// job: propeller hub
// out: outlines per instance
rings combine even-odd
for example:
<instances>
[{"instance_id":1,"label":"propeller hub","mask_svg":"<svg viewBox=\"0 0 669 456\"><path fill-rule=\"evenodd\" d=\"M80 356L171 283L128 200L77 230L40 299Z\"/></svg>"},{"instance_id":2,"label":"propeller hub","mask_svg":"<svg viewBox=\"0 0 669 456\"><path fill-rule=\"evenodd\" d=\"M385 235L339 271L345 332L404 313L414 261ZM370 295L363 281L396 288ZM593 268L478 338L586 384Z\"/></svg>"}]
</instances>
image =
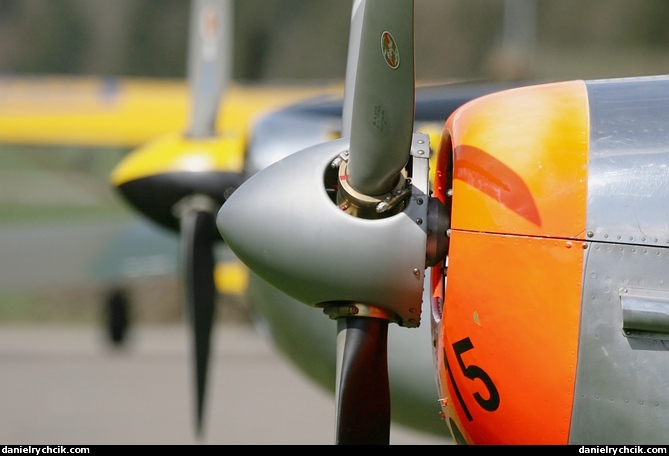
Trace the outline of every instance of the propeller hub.
<instances>
[{"instance_id":1,"label":"propeller hub","mask_svg":"<svg viewBox=\"0 0 669 456\"><path fill-rule=\"evenodd\" d=\"M404 208L406 199L411 193L403 173L399 174L396 184L390 192L380 195L366 195L357 191L352 187L348 178L348 153L346 152L340 155L341 159L335 162L340 163L338 173L338 188L337 203L340 209L356 217L368 219L376 219L386 217L399 213Z\"/></svg>"},{"instance_id":2,"label":"propeller hub","mask_svg":"<svg viewBox=\"0 0 669 456\"><path fill-rule=\"evenodd\" d=\"M295 299L312 306L325 307L332 304L359 303L383 308L397 316L390 319L402 326L419 327L425 269L429 263L445 257L446 210L443 205L429 196L429 135L415 134L412 141L411 179L405 179L410 194L406 195L403 210L391 216L369 220L352 216L340 210L328 193L329 173L336 174L329 165L349 147L348 137L309 148L289 156L257 173L236 190L221 208L217 218L217 225L225 241L243 262L266 281ZM432 255L426 255L430 237L438 237L429 243L436 246ZM437 218L428 215L429 208L441 213ZM436 226L432 226L433 219L441 222ZM315 173L313 169L321 169L323 173Z\"/></svg>"}]
</instances>

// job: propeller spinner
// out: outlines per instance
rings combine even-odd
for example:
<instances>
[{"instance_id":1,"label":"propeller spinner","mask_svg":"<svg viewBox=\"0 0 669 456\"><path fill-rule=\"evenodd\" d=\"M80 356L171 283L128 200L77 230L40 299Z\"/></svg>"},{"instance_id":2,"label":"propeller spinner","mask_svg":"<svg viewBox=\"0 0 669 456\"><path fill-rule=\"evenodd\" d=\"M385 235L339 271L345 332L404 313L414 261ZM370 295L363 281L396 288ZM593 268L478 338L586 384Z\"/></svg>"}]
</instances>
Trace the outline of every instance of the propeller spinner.
<instances>
[{"instance_id":1,"label":"propeller spinner","mask_svg":"<svg viewBox=\"0 0 669 456\"><path fill-rule=\"evenodd\" d=\"M243 139L227 135L218 135L215 128L219 104L231 78L232 6L230 0L194 0L192 4L189 43L188 77L192 100L191 118L186 134L171 135L157 140L135 151L116 167L111 178L113 186L139 211L163 226L180 233L182 266L187 315L193 332L193 342L196 395L196 429L199 435L202 430L211 333L215 314L214 244L221 239L215 224L216 212L225 201L228 194L243 182Z\"/></svg>"},{"instance_id":2,"label":"propeller spinner","mask_svg":"<svg viewBox=\"0 0 669 456\"><path fill-rule=\"evenodd\" d=\"M253 176L234 193L218 213L217 224L226 242L243 262L268 282L292 297L309 305L323 308L325 313L338 321L336 399L337 444L389 444L390 404L387 365L387 332L390 321L409 328L419 326L425 268L444 258L447 221L444 206L429 195L429 139L427 135L413 134L414 108L413 2L405 0L369 0L354 2L349 52L358 53L357 65L349 57L343 128L350 136L309 148L287 157ZM357 66L355 78L349 73Z\"/></svg>"}]
</instances>

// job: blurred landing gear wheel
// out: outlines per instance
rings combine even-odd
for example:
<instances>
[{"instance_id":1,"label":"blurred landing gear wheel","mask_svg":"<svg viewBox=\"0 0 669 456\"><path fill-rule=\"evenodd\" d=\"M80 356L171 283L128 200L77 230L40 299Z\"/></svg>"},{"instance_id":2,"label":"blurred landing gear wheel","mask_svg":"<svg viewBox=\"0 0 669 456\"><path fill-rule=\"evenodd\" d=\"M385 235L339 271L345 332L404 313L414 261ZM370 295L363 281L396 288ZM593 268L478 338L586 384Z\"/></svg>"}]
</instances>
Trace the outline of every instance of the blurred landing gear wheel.
<instances>
[{"instance_id":1,"label":"blurred landing gear wheel","mask_svg":"<svg viewBox=\"0 0 669 456\"><path fill-rule=\"evenodd\" d=\"M109 339L114 346L120 346L125 341L129 325L129 300L127 292L119 288L115 288L109 292L106 302L106 325Z\"/></svg>"}]
</instances>

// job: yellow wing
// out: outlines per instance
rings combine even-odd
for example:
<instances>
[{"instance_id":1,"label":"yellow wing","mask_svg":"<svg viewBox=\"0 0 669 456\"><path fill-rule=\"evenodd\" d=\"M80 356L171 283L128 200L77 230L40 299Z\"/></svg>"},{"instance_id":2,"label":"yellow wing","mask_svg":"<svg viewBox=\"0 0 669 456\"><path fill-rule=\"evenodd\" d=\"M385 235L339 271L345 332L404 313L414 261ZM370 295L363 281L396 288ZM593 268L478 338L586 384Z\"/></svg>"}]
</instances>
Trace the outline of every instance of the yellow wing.
<instances>
[{"instance_id":1,"label":"yellow wing","mask_svg":"<svg viewBox=\"0 0 669 456\"><path fill-rule=\"evenodd\" d=\"M184 130L190 108L190 94L185 80L155 78L63 76L0 76L0 142L19 144L65 145L99 147L136 147L165 134ZM341 93L341 85L326 84L233 85L222 102L217 126L219 130L246 130L254 116L261 112L279 107L297 100L324 93Z\"/></svg>"}]
</instances>

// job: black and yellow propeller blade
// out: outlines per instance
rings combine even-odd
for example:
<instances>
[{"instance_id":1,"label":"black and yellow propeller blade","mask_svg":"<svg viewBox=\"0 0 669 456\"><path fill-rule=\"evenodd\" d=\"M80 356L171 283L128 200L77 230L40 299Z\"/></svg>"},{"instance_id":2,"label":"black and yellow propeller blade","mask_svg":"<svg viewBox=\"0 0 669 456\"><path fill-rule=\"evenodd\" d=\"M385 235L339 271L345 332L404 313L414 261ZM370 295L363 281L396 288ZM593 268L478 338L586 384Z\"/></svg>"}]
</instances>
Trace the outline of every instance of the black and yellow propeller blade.
<instances>
[{"instance_id":1,"label":"black and yellow propeller blade","mask_svg":"<svg viewBox=\"0 0 669 456\"><path fill-rule=\"evenodd\" d=\"M210 354L211 335L216 308L216 289L214 277L215 260L214 256L215 214L218 208L209 197L199 196L209 202L202 205L196 203L194 199L185 200L184 208L180 211L182 251L187 311L192 327L195 370L196 402L196 423L198 433L202 433L205 395ZM193 102L191 112L191 121L187 136L193 139L216 137L215 128L220 100L231 79L232 6L229 0L194 0L190 26L188 76Z\"/></svg>"},{"instance_id":2,"label":"black and yellow propeller blade","mask_svg":"<svg viewBox=\"0 0 669 456\"><path fill-rule=\"evenodd\" d=\"M180 234L184 293L186 312L193 335L193 355L196 404L196 431L202 433L211 337L216 305L215 266L214 246L221 238L215 224L216 213L230 192L243 182L243 157L235 156L242 153L243 142L233 135L220 134L216 131L217 117L221 100L231 81L232 0L192 0L187 73L191 96L191 111L186 132L159 138L134 151L117 166L112 175L112 184L136 209L156 222Z\"/></svg>"},{"instance_id":3,"label":"black and yellow propeller blade","mask_svg":"<svg viewBox=\"0 0 669 456\"><path fill-rule=\"evenodd\" d=\"M218 212L217 225L226 242L242 261L265 280L299 301L320 308L337 322L336 439L338 444L388 444L390 433L390 401L387 362L387 330L391 321L407 327L418 327L427 259L427 232L439 232L428 225L427 206L436 207L429 197L429 140L426 135L413 135L414 109L413 0L360 0L354 2L344 103L342 131L351 135L291 155L259 172L244 183ZM411 176L406 175L409 158L413 158Z\"/></svg>"}]
</instances>

